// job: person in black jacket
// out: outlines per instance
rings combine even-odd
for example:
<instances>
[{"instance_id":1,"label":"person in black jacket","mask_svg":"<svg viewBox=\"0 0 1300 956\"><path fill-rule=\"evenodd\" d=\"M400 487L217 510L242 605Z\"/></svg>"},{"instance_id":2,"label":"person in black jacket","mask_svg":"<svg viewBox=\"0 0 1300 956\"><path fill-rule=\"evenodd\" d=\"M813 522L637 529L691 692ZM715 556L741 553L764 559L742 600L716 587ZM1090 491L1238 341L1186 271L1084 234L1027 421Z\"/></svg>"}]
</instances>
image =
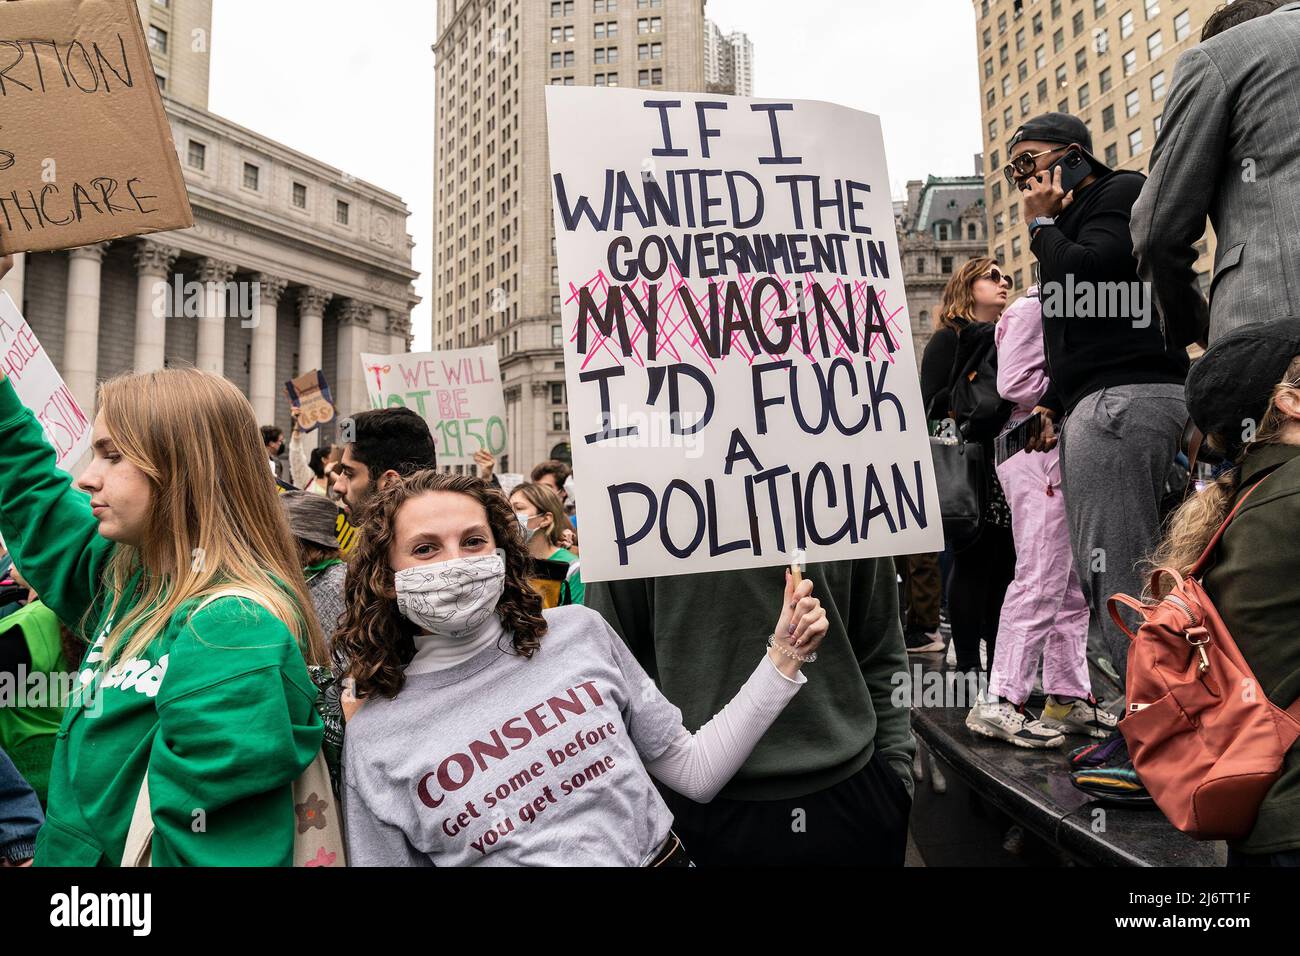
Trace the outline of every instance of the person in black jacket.
<instances>
[{"instance_id":1,"label":"person in black jacket","mask_svg":"<svg viewBox=\"0 0 1300 956\"><path fill-rule=\"evenodd\" d=\"M1012 541L1010 511L993 470L991 441L985 455L990 493L979 537L970 545L954 554L949 591L949 614L959 670L978 673L986 670L980 659L980 640L986 641L987 659L991 665L1003 598L1014 575L1015 551ZM921 362L921 392L928 417L933 420L950 420L950 427L955 427L949 400L951 380L964 331L982 323L995 323L1006 306L1011 281L993 258L979 257L968 261L950 277L935 319L936 330L926 346Z\"/></svg>"},{"instance_id":2,"label":"person in black jacket","mask_svg":"<svg viewBox=\"0 0 1300 956\"><path fill-rule=\"evenodd\" d=\"M1061 476L1076 568L1090 607L1090 630L1123 683L1129 641L1105 612L1105 601L1112 593L1142 591L1136 565L1157 543L1162 493L1187 419L1182 388L1189 364L1185 351L1169 345L1155 315L1149 287L1139 281L1129 222L1146 177L1136 172L1110 170L1092 156L1090 132L1082 121L1068 114L1050 113L1028 120L1010 139L1005 174L1008 182L1022 190L1023 217L1038 264L1046 355L1052 386L1042 403L1049 418L1065 422L1044 440L1047 448L1060 439ZM1071 149L1081 153L1092 169L1072 190L1065 191L1060 160L1070 158Z\"/></svg>"}]
</instances>

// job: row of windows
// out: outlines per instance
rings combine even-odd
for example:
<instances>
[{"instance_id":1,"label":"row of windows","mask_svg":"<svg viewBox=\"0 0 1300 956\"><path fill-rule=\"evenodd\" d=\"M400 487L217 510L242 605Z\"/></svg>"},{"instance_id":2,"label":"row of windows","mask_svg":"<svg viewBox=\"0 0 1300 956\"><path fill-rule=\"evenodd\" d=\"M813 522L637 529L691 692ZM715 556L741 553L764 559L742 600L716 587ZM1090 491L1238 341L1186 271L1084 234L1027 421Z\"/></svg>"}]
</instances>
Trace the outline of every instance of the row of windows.
<instances>
[{"instance_id":1,"label":"row of windows","mask_svg":"<svg viewBox=\"0 0 1300 956\"><path fill-rule=\"evenodd\" d=\"M639 87L647 87L663 84L663 70L658 68L639 70L637 75ZM597 73L594 77L594 85L598 87L605 86L620 86L619 73L613 72L609 73ZM565 76L552 76L550 81L551 85L575 86L577 82L572 74Z\"/></svg>"},{"instance_id":2,"label":"row of windows","mask_svg":"<svg viewBox=\"0 0 1300 956\"><path fill-rule=\"evenodd\" d=\"M190 139L187 145L186 164L197 171L205 171L206 165L207 146L201 141ZM261 167L254 163L245 161L243 165L242 184L244 188L257 192L261 192ZM291 197L292 205L297 208L307 209L307 186L295 180L292 184ZM341 225L348 225L350 217L350 204L343 200L336 200L335 221Z\"/></svg>"},{"instance_id":3,"label":"row of windows","mask_svg":"<svg viewBox=\"0 0 1300 956\"><path fill-rule=\"evenodd\" d=\"M593 23L593 38L597 40L610 40L617 39L619 35L619 25L617 21ZM574 42L576 35L574 26L570 25L550 27L550 43ZM662 32L662 17L638 18L636 32L640 35L648 35Z\"/></svg>"},{"instance_id":4,"label":"row of windows","mask_svg":"<svg viewBox=\"0 0 1300 956\"><path fill-rule=\"evenodd\" d=\"M1157 102L1165 97L1167 90L1166 72L1162 70L1150 77L1149 84L1152 102ZM1140 110L1140 95L1138 89L1131 89L1125 95L1126 116L1133 117ZM1091 84L1086 81L1077 88L1076 95L1078 110L1082 111L1091 105ZM1105 95L1112 87L1110 68L1106 68L1098 77L1099 93ZM1007 106L1004 111L1002 119L1006 132L1012 132L1016 120L1012 107ZM1026 93L1020 97L1019 110L1021 119L1027 117L1031 111L1030 95ZM1102 111L1103 129L1108 130L1114 126L1114 109L1108 106ZM1047 81L1043 80L1038 83L1037 100L1040 105L1048 100ZM988 123L988 136L991 142L996 139L998 118L992 117ZM1069 85L1061 82L1060 86ZM1068 108L1068 100L1064 101ZM1067 108L1060 111L1067 112Z\"/></svg>"},{"instance_id":5,"label":"row of windows","mask_svg":"<svg viewBox=\"0 0 1300 956\"><path fill-rule=\"evenodd\" d=\"M550 14L552 18L573 16L575 11L575 0L558 0L550 4ZM593 0L593 12L599 14L618 12L618 0ZM663 7L663 0L636 0L636 9L658 9Z\"/></svg>"},{"instance_id":6,"label":"row of windows","mask_svg":"<svg viewBox=\"0 0 1300 956\"><path fill-rule=\"evenodd\" d=\"M619 47L598 47L593 50L593 62L598 65L613 65L619 63ZM571 50L552 52L550 56L550 69L572 68L576 62L576 53ZM637 44L637 60L663 59L663 42Z\"/></svg>"}]
</instances>

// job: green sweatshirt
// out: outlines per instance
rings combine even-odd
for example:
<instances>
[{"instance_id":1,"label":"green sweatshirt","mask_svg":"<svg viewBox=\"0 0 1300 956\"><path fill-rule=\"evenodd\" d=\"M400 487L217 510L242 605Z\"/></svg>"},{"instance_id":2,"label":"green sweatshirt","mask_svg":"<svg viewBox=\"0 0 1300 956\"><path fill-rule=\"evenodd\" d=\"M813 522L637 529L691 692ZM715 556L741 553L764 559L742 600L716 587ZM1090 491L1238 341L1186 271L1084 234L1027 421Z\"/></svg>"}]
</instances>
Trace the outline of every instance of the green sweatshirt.
<instances>
[{"instance_id":1,"label":"green sweatshirt","mask_svg":"<svg viewBox=\"0 0 1300 956\"><path fill-rule=\"evenodd\" d=\"M31 703L18 707L16 701L0 702L0 747L9 755L18 771L29 783L43 805L47 801L49 772L57 733L64 707L55 703L60 676L70 668L64 659L58 618L41 601L35 600L0 620L0 635L17 629L25 643L31 662L23 686L28 692L35 687L33 675L44 675L44 695L48 703L41 707Z\"/></svg>"},{"instance_id":2,"label":"green sweatshirt","mask_svg":"<svg viewBox=\"0 0 1300 956\"><path fill-rule=\"evenodd\" d=\"M112 622L103 620L108 595L101 579L114 545L100 536L87 499L55 465L55 456L32 413L20 403L8 379L0 383L0 530L23 574L62 621L79 628L84 620L91 645L81 675L97 689L66 709L58 734L51 771L46 823L37 838L37 865L118 865L140 788L147 772L154 826L152 865L290 865L296 821L290 786L320 750L323 728L314 706L315 690L294 638L286 626L255 602L226 596L195 612L196 601L183 606L139 657L116 662L105 671L100 649ZM118 613L123 617L134 603L128 598ZM134 595L141 571L126 589Z\"/></svg>"},{"instance_id":3,"label":"green sweatshirt","mask_svg":"<svg viewBox=\"0 0 1300 956\"><path fill-rule=\"evenodd\" d=\"M814 662L803 667L809 683L774 722L720 797L747 800L784 800L829 788L858 772L878 750L892 765L911 793L910 763L915 751L908 709L891 704L899 675L907 672L907 661L897 603L897 583L891 558L811 564L806 573L827 612L830 627ZM694 732L715 715L750 675L754 653L760 653L777 621L785 579L782 567L610 582L587 582L584 603L601 614L620 635L668 699L682 710L684 726Z\"/></svg>"}]
</instances>

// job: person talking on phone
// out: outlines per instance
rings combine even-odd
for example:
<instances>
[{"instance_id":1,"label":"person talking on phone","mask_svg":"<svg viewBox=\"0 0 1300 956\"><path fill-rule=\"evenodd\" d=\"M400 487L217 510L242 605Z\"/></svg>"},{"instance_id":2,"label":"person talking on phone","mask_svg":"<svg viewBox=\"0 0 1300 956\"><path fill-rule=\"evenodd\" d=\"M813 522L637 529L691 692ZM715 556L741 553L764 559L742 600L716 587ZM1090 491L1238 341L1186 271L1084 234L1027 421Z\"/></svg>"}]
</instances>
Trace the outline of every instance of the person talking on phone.
<instances>
[{"instance_id":1,"label":"person talking on phone","mask_svg":"<svg viewBox=\"0 0 1300 956\"><path fill-rule=\"evenodd\" d=\"M1028 120L1010 139L1004 176L1022 194L1023 216L1037 262L1046 360L1051 386L1039 406L1046 420L1035 450L1048 450L1060 442L1061 484L1076 567L1090 611L1091 626L1122 685L1129 641L1105 614L1105 600L1111 593L1142 590L1135 566L1157 541L1164 482L1176 455L1187 416L1182 389L1189 365L1185 351L1166 344L1148 289L1138 278L1130 227L1131 212L1146 179L1140 172L1109 169L1092 154L1091 134L1081 119L1065 113L1048 113Z\"/></svg>"}]
</instances>

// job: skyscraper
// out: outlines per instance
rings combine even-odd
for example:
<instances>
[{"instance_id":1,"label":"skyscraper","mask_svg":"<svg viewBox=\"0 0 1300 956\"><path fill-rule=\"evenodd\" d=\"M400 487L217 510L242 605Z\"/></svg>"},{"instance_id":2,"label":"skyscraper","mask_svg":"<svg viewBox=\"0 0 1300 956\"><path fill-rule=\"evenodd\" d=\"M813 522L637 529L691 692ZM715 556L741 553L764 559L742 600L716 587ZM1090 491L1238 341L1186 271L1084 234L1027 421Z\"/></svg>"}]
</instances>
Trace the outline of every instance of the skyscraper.
<instances>
[{"instance_id":1,"label":"skyscraper","mask_svg":"<svg viewBox=\"0 0 1300 956\"><path fill-rule=\"evenodd\" d=\"M568 421L560 316L562 297L554 241L544 91L547 84L639 87L693 92L704 91L704 0L439 0L437 29L433 325L434 349L494 345L501 361L510 444L499 465L500 471L525 471L543 459L568 456Z\"/></svg>"},{"instance_id":2,"label":"skyscraper","mask_svg":"<svg viewBox=\"0 0 1300 956\"><path fill-rule=\"evenodd\" d=\"M1033 260L1015 189L1009 189L1001 170L1007 161L1006 142L1018 126L1031 116L1051 111L1073 113L1089 125L1096 157L1111 168L1146 172L1177 56L1198 42L1203 23L1221 0L974 0L981 89L986 164L984 176L989 223L989 250L1016 278L1015 296L1033 281ZM1198 269L1207 283L1213 240L1208 235L1199 245Z\"/></svg>"},{"instance_id":3,"label":"skyscraper","mask_svg":"<svg viewBox=\"0 0 1300 956\"><path fill-rule=\"evenodd\" d=\"M712 20L705 20L704 45L705 82L707 91L732 95L751 96L753 92L753 46L747 35L737 30L725 35Z\"/></svg>"}]
</instances>

